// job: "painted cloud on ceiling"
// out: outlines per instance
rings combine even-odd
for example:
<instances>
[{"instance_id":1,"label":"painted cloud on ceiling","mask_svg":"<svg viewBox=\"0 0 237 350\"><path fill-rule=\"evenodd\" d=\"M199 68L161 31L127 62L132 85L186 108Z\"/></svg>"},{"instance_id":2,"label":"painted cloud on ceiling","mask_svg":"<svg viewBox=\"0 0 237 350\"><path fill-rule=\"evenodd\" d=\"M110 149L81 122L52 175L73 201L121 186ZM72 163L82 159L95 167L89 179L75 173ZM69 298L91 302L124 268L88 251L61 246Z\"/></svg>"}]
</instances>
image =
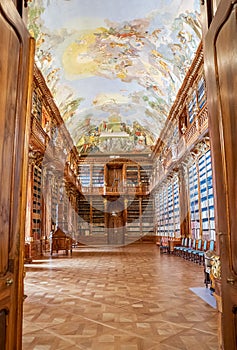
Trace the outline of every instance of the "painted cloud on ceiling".
<instances>
[{"instance_id":1,"label":"painted cloud on ceiling","mask_svg":"<svg viewBox=\"0 0 237 350\"><path fill-rule=\"evenodd\" d=\"M36 61L44 76L76 145L83 151L89 148L95 151L106 152L105 140L111 149L121 151L143 151L149 148L158 138L173 102L189 67L201 38L201 27L199 21L199 0L190 1L172 0L168 1L156 0L109 0L79 0L31 0L29 7L29 29L36 40ZM106 124L111 128L104 130L102 125Z\"/></svg>"}]
</instances>

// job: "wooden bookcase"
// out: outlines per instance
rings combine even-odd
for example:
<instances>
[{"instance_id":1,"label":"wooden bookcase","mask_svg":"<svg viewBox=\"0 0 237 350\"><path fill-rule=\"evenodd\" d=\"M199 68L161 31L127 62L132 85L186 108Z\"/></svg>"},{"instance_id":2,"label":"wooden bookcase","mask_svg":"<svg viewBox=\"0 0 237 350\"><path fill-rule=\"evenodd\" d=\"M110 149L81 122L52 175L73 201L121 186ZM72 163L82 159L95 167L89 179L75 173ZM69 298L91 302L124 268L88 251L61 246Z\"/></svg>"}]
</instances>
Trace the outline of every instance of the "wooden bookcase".
<instances>
[{"instance_id":1,"label":"wooden bookcase","mask_svg":"<svg viewBox=\"0 0 237 350\"><path fill-rule=\"evenodd\" d=\"M104 185L104 167L101 165L95 165L94 163L92 170L92 186L95 187L103 187Z\"/></svg>"},{"instance_id":2,"label":"wooden bookcase","mask_svg":"<svg viewBox=\"0 0 237 350\"><path fill-rule=\"evenodd\" d=\"M41 167L36 165L35 165L33 169L33 196L32 217L32 236L33 236L35 240L39 240L41 237L41 227L42 207L42 199L41 188L42 174Z\"/></svg>"},{"instance_id":3,"label":"wooden bookcase","mask_svg":"<svg viewBox=\"0 0 237 350\"><path fill-rule=\"evenodd\" d=\"M90 187L91 185L91 169L90 165L86 165L84 164L79 166L79 176L80 182L83 188L84 187Z\"/></svg>"},{"instance_id":4,"label":"wooden bookcase","mask_svg":"<svg viewBox=\"0 0 237 350\"><path fill-rule=\"evenodd\" d=\"M92 226L92 234L104 234L105 224L105 213L104 202L104 198L100 196L93 196L95 197L91 198L92 208L92 220L91 218Z\"/></svg>"},{"instance_id":5,"label":"wooden bookcase","mask_svg":"<svg viewBox=\"0 0 237 350\"><path fill-rule=\"evenodd\" d=\"M127 187L134 187L138 186L139 182L139 169L138 165L126 165L126 183Z\"/></svg>"},{"instance_id":6,"label":"wooden bookcase","mask_svg":"<svg viewBox=\"0 0 237 350\"><path fill-rule=\"evenodd\" d=\"M198 167L199 165L199 171L200 193L200 202L201 220L202 234L203 238L211 239L215 239L215 233L214 210L214 198L212 178L211 156L210 150L199 158Z\"/></svg>"},{"instance_id":7,"label":"wooden bookcase","mask_svg":"<svg viewBox=\"0 0 237 350\"><path fill-rule=\"evenodd\" d=\"M91 227L91 210L90 199L88 198L86 198L82 195L81 195L78 200L78 224L79 234L83 236L87 236L90 235Z\"/></svg>"},{"instance_id":8,"label":"wooden bookcase","mask_svg":"<svg viewBox=\"0 0 237 350\"><path fill-rule=\"evenodd\" d=\"M32 103L32 113L36 118L41 125L42 119L42 101L40 96L40 92L37 90L33 90Z\"/></svg>"},{"instance_id":9,"label":"wooden bookcase","mask_svg":"<svg viewBox=\"0 0 237 350\"><path fill-rule=\"evenodd\" d=\"M51 203L51 228L54 232L56 230L56 226L58 213L57 213L58 195L58 187L56 183L57 182L55 182L52 187L51 192L52 190Z\"/></svg>"},{"instance_id":10,"label":"wooden bookcase","mask_svg":"<svg viewBox=\"0 0 237 350\"><path fill-rule=\"evenodd\" d=\"M134 236L139 236L141 232L140 217L141 210L139 209L141 208L140 203L140 198L138 197L134 197L136 198L129 198L128 202L127 211L127 230L126 228L127 235L131 236L136 235Z\"/></svg>"},{"instance_id":11,"label":"wooden bookcase","mask_svg":"<svg viewBox=\"0 0 237 350\"><path fill-rule=\"evenodd\" d=\"M150 232L154 230L154 217L153 198L150 196L144 196L140 198L141 204L141 227L142 235L149 234L149 232Z\"/></svg>"}]
</instances>

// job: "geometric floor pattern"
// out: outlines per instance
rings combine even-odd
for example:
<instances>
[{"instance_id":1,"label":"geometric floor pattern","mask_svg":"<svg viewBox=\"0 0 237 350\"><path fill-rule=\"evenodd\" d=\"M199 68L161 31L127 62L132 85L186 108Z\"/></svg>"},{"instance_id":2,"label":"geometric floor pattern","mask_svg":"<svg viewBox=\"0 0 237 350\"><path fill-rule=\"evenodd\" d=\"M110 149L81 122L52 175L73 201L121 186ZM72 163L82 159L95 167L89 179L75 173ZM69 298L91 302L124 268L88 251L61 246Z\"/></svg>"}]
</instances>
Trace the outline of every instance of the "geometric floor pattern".
<instances>
[{"instance_id":1,"label":"geometric floor pattern","mask_svg":"<svg viewBox=\"0 0 237 350\"><path fill-rule=\"evenodd\" d=\"M161 254L155 244L147 243L133 244L123 247L110 248L82 247L73 250L72 256L66 256L62 254L54 254L53 257L45 256L26 265L25 290L27 297L24 302L23 345L23 350L175 350L218 350L217 329L217 311L189 289L202 287L204 278L203 267L194 263L173 255Z\"/></svg>"}]
</instances>

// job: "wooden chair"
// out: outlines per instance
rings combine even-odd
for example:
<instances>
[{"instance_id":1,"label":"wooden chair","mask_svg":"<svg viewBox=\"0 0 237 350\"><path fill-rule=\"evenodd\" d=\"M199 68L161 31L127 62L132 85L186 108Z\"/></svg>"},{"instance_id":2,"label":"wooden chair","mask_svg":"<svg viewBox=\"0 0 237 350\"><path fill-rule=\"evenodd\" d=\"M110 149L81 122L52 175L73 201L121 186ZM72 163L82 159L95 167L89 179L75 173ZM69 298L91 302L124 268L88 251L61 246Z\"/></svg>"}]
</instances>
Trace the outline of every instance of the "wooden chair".
<instances>
[{"instance_id":1,"label":"wooden chair","mask_svg":"<svg viewBox=\"0 0 237 350\"><path fill-rule=\"evenodd\" d=\"M210 251L214 251L215 249L215 241L213 240L211 240L209 245L209 249Z\"/></svg>"},{"instance_id":2,"label":"wooden chair","mask_svg":"<svg viewBox=\"0 0 237 350\"><path fill-rule=\"evenodd\" d=\"M186 259L188 252L189 248L190 250L192 246L192 238L188 238L188 242L186 247L185 247L181 250L182 254L182 256L185 260Z\"/></svg>"},{"instance_id":3,"label":"wooden chair","mask_svg":"<svg viewBox=\"0 0 237 350\"><path fill-rule=\"evenodd\" d=\"M161 239L160 248L160 252L163 253L167 253L168 251L168 237L162 237Z\"/></svg>"},{"instance_id":4,"label":"wooden chair","mask_svg":"<svg viewBox=\"0 0 237 350\"><path fill-rule=\"evenodd\" d=\"M201 266L202 263L204 266L204 259L205 253L207 250L207 242L208 244L207 240L204 240L202 250L197 253L198 262Z\"/></svg>"},{"instance_id":5,"label":"wooden chair","mask_svg":"<svg viewBox=\"0 0 237 350\"><path fill-rule=\"evenodd\" d=\"M174 253L173 251L174 255L179 255L181 247L184 247L185 246L185 242L186 238L184 236L181 240L181 245L177 246L174 247Z\"/></svg>"},{"instance_id":6,"label":"wooden chair","mask_svg":"<svg viewBox=\"0 0 237 350\"><path fill-rule=\"evenodd\" d=\"M192 252L196 250L196 239L193 239L192 242L191 247L185 251L185 259L191 260Z\"/></svg>"},{"instance_id":7,"label":"wooden chair","mask_svg":"<svg viewBox=\"0 0 237 350\"><path fill-rule=\"evenodd\" d=\"M202 246L202 239L200 239L198 240L197 249L193 250L191 253L191 257L190 257L192 261L197 262L196 259L197 261L198 254L201 250Z\"/></svg>"},{"instance_id":8,"label":"wooden chair","mask_svg":"<svg viewBox=\"0 0 237 350\"><path fill-rule=\"evenodd\" d=\"M186 237L184 242L184 246L181 247L179 251L179 256L183 257L184 255L185 248L186 250L189 246L190 239Z\"/></svg>"}]
</instances>

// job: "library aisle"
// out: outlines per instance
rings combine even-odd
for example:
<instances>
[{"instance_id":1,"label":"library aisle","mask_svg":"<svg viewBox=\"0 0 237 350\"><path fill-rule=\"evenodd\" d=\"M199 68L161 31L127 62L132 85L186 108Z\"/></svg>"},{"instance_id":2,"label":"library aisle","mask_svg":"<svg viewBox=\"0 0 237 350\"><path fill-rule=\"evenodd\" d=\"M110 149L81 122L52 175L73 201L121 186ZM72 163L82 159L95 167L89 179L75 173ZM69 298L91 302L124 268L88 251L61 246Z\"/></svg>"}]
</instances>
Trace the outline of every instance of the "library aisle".
<instances>
[{"instance_id":1,"label":"library aisle","mask_svg":"<svg viewBox=\"0 0 237 350\"><path fill-rule=\"evenodd\" d=\"M77 350L172 350L218 350L217 333L217 311L189 289L203 287L203 267L175 256L159 253L159 249L152 243L141 243L117 248L92 248L84 246L73 250L72 257L61 254L54 254L52 258L44 257L40 260L34 260L32 264L26 265L25 290L26 298L24 304L24 317L23 350L59 350L64 349Z\"/></svg>"}]
</instances>

